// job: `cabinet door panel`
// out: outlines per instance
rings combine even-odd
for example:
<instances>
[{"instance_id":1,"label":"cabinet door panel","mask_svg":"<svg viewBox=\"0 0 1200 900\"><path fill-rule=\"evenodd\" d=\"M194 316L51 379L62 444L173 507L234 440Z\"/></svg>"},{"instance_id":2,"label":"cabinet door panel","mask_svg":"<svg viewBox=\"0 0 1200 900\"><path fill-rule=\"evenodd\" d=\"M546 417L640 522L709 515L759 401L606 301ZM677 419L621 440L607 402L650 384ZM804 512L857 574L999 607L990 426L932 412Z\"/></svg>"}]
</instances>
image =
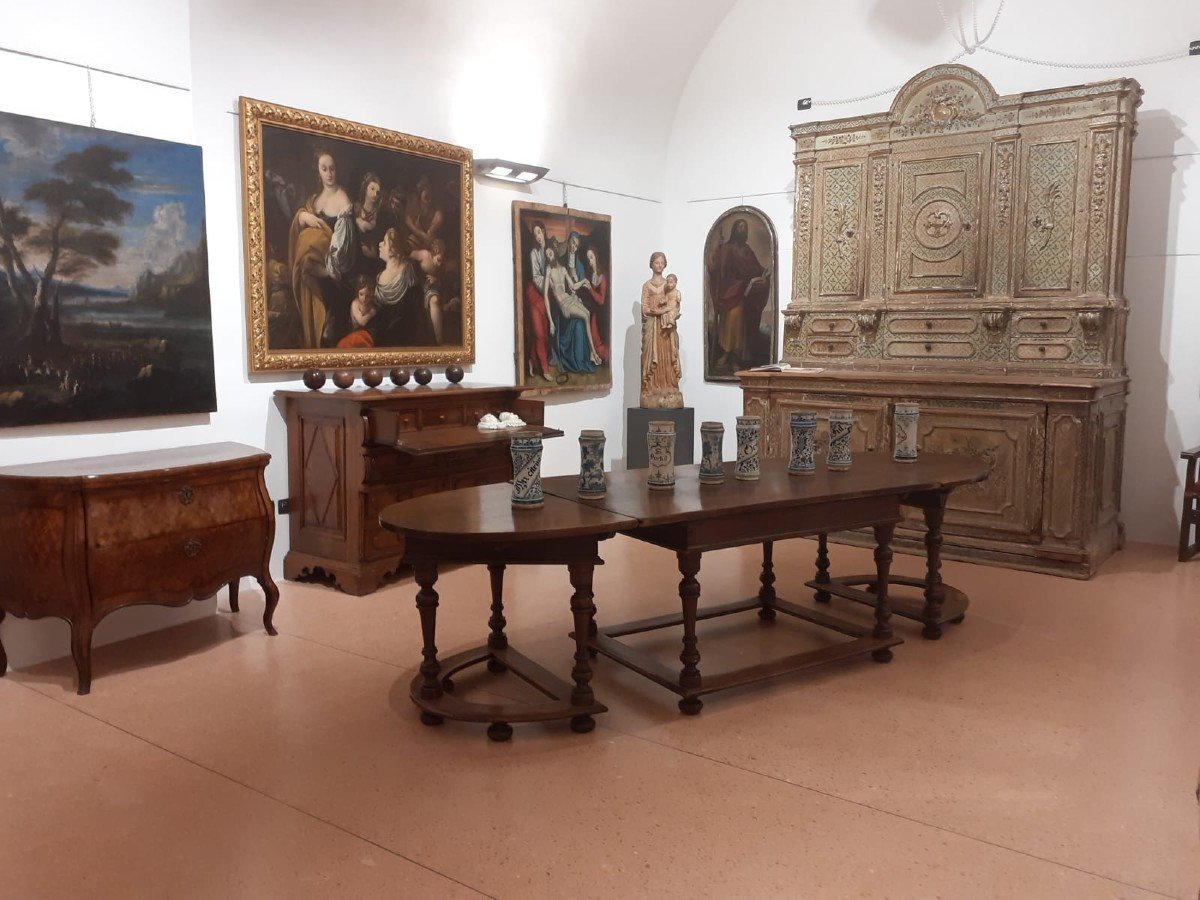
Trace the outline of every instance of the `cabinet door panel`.
<instances>
[{"instance_id":1,"label":"cabinet door panel","mask_svg":"<svg viewBox=\"0 0 1200 900\"><path fill-rule=\"evenodd\" d=\"M880 444L886 401L875 398L847 397L843 398L827 395L811 398L805 395L795 396L780 395L773 398L768 418L764 425L768 437L763 455L768 458L786 458L790 450L790 414L795 411L814 412L818 415L816 443L819 460L823 464L823 454L828 445L828 415L831 410L848 409L854 413L854 425L851 436L851 453L873 452Z\"/></svg>"},{"instance_id":2,"label":"cabinet door panel","mask_svg":"<svg viewBox=\"0 0 1200 900\"><path fill-rule=\"evenodd\" d=\"M900 159L898 169L899 210L896 234L896 293L973 294L980 292L981 188L983 181L983 150L948 157Z\"/></svg>"},{"instance_id":3,"label":"cabinet door panel","mask_svg":"<svg viewBox=\"0 0 1200 900\"><path fill-rule=\"evenodd\" d=\"M946 518L946 530L953 533L1008 534L1036 537L1041 531L1045 430L1045 410L1038 404L1008 404L1003 408L921 404L919 425L920 446L923 451L967 454L986 459L991 471L984 482L959 488L950 494ZM909 512L908 516L916 524L920 516Z\"/></svg>"}]
</instances>

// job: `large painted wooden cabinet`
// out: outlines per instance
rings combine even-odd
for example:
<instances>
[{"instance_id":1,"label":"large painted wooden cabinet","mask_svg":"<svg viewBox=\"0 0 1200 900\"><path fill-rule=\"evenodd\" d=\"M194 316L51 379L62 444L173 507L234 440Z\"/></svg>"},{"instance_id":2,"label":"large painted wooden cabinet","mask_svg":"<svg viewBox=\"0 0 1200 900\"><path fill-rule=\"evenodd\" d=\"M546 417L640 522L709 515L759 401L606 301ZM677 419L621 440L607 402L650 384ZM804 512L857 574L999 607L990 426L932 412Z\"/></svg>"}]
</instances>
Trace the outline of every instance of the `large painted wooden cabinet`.
<instances>
[{"instance_id":1,"label":"large painted wooden cabinet","mask_svg":"<svg viewBox=\"0 0 1200 900\"><path fill-rule=\"evenodd\" d=\"M784 361L797 368L777 374L744 373L745 411L765 415L768 455L785 454L786 415L793 409L854 408L858 414L857 449L890 450L891 406L901 400L921 403L920 444L925 449L976 454L990 461L989 481L953 494L945 525L946 555L1086 578L1123 540L1119 511L1127 378L1124 355L1127 312L1123 281L1131 149L1141 89L1132 78L1000 97L980 74L962 65L943 65L921 72L902 89L888 113L794 126L796 183L792 299L785 312ZM900 535L916 549L920 536L915 522Z\"/></svg>"}]
</instances>

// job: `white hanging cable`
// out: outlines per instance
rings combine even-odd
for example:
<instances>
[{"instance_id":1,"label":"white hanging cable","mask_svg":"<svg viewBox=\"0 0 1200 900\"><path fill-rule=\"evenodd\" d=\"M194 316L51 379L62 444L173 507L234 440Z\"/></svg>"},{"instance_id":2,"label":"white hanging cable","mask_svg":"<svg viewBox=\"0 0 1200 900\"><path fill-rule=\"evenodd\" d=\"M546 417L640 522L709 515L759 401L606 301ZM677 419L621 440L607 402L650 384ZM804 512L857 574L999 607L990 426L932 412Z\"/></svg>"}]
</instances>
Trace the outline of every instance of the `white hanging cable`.
<instances>
[{"instance_id":1,"label":"white hanging cable","mask_svg":"<svg viewBox=\"0 0 1200 900\"><path fill-rule=\"evenodd\" d=\"M836 99L811 99L811 106L829 106L853 103L873 99L895 93L906 83L907 81L874 92L858 96ZM968 51L963 50L947 61L946 64L953 63L967 55Z\"/></svg>"},{"instance_id":2,"label":"white hanging cable","mask_svg":"<svg viewBox=\"0 0 1200 900\"><path fill-rule=\"evenodd\" d=\"M935 0L938 10L946 29L954 39L963 49L967 53L973 52L974 48L967 43L964 29L962 21L961 11L959 17L959 28L957 32L952 26L946 13L941 0Z\"/></svg>"},{"instance_id":3,"label":"white hanging cable","mask_svg":"<svg viewBox=\"0 0 1200 900\"><path fill-rule=\"evenodd\" d=\"M96 123L96 119L91 67L86 69L87 77L87 84L89 107L90 112L89 127L95 128Z\"/></svg>"},{"instance_id":4,"label":"white hanging cable","mask_svg":"<svg viewBox=\"0 0 1200 900\"><path fill-rule=\"evenodd\" d=\"M978 35L977 30L975 35L976 39L976 46L980 47L990 39L996 28L1005 4L1005 0L1001 0L991 25L985 35L981 39ZM977 6L974 8L977 10Z\"/></svg>"},{"instance_id":5,"label":"white hanging cable","mask_svg":"<svg viewBox=\"0 0 1200 900\"><path fill-rule=\"evenodd\" d=\"M1030 64L1056 68L1095 69L1122 68L1147 65L1170 61L1189 57L1190 53L1186 47L1181 50L1138 59L1107 62L1064 62L1036 59L1006 52L992 47L982 46L980 49L991 54L1012 60Z\"/></svg>"}]
</instances>

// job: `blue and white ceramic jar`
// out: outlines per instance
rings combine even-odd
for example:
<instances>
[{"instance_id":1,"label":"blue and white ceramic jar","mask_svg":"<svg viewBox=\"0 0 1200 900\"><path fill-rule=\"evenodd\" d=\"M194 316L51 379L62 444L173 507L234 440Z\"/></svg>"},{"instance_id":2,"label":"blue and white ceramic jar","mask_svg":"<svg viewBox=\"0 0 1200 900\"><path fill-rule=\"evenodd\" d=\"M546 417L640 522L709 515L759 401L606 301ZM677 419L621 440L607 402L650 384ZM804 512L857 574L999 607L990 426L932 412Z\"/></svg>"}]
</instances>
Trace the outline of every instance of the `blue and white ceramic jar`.
<instances>
[{"instance_id":1,"label":"blue and white ceramic jar","mask_svg":"<svg viewBox=\"0 0 1200 900\"><path fill-rule=\"evenodd\" d=\"M604 466L605 433L601 430L586 429L581 431L579 438L581 456L578 491L578 497L585 499L592 499L604 497L607 487Z\"/></svg>"},{"instance_id":2,"label":"blue and white ceramic jar","mask_svg":"<svg viewBox=\"0 0 1200 900\"><path fill-rule=\"evenodd\" d=\"M675 453L675 427L672 421L650 421L648 425L647 443L648 453L648 466L647 485L652 490L673 490L675 483L674 457Z\"/></svg>"},{"instance_id":3,"label":"blue and white ceramic jar","mask_svg":"<svg viewBox=\"0 0 1200 900\"><path fill-rule=\"evenodd\" d=\"M758 480L760 476L759 439L761 428L761 416L738 416L736 420L737 452L737 460L734 477L738 480L751 481Z\"/></svg>"},{"instance_id":4,"label":"blue and white ceramic jar","mask_svg":"<svg viewBox=\"0 0 1200 900\"><path fill-rule=\"evenodd\" d=\"M512 490L512 506L519 508L540 508L543 504L544 498L541 483L542 438L540 434L535 432L518 432L512 435L510 447L514 472Z\"/></svg>"},{"instance_id":5,"label":"blue and white ceramic jar","mask_svg":"<svg viewBox=\"0 0 1200 900\"><path fill-rule=\"evenodd\" d=\"M899 462L915 462L918 455L918 449L917 445L918 433L919 405L915 403L897 403L894 407L894 426L893 459Z\"/></svg>"},{"instance_id":6,"label":"blue and white ceramic jar","mask_svg":"<svg viewBox=\"0 0 1200 900\"><path fill-rule=\"evenodd\" d=\"M787 472L792 475L810 475L815 473L815 434L817 422L817 414L809 412L791 412L790 417L791 445Z\"/></svg>"},{"instance_id":7,"label":"blue and white ceramic jar","mask_svg":"<svg viewBox=\"0 0 1200 900\"><path fill-rule=\"evenodd\" d=\"M836 471L848 470L851 465L851 438L853 427L853 414L851 410L832 410L829 415L829 445L826 457L826 464L829 469Z\"/></svg>"},{"instance_id":8,"label":"blue and white ceramic jar","mask_svg":"<svg viewBox=\"0 0 1200 900\"><path fill-rule=\"evenodd\" d=\"M723 450L724 428L723 423L716 421L703 421L700 426L701 446L701 457L699 475L699 481L703 484L719 484L724 482L725 478L722 454Z\"/></svg>"}]
</instances>

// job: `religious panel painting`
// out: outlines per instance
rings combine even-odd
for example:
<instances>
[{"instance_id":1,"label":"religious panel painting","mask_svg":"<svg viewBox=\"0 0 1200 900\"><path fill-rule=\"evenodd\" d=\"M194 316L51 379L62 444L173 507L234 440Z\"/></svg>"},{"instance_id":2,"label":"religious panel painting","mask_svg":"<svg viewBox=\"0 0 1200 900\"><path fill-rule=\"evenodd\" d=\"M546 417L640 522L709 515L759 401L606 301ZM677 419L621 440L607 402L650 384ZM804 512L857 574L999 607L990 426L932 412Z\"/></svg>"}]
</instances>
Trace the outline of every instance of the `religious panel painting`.
<instances>
[{"instance_id":1,"label":"religious panel painting","mask_svg":"<svg viewBox=\"0 0 1200 900\"><path fill-rule=\"evenodd\" d=\"M561 207L517 201L513 203L513 230L517 349L516 384L529 390L607 390L612 384L611 217Z\"/></svg>"},{"instance_id":2,"label":"religious panel painting","mask_svg":"<svg viewBox=\"0 0 1200 900\"><path fill-rule=\"evenodd\" d=\"M0 427L209 412L216 408L201 152L200 147L0 112Z\"/></svg>"},{"instance_id":3,"label":"religious panel painting","mask_svg":"<svg viewBox=\"0 0 1200 900\"><path fill-rule=\"evenodd\" d=\"M241 104L247 281L247 328L251 371L474 362L472 156L465 148L242 97Z\"/></svg>"},{"instance_id":4,"label":"religious panel painting","mask_svg":"<svg viewBox=\"0 0 1200 900\"><path fill-rule=\"evenodd\" d=\"M766 214L754 207L740 206L724 212L709 231L704 250L704 377L706 381L737 381L735 373L739 370L775 363L778 308L777 270L778 259L775 229Z\"/></svg>"}]
</instances>

